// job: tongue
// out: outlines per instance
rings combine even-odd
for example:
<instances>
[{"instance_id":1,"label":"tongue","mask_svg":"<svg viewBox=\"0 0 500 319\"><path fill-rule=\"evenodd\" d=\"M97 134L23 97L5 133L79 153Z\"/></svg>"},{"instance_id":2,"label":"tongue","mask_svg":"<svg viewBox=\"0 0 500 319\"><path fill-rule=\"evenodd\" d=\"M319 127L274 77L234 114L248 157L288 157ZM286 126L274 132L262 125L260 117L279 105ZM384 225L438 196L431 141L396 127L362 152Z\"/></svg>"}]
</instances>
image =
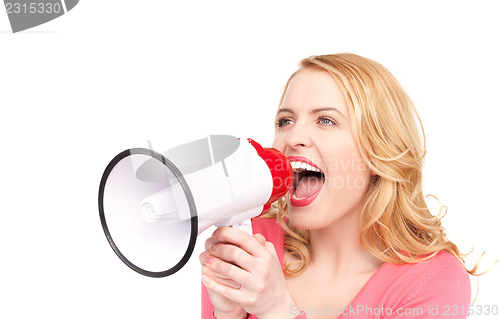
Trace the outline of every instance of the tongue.
<instances>
[{"instance_id":1,"label":"tongue","mask_svg":"<svg viewBox=\"0 0 500 319\"><path fill-rule=\"evenodd\" d=\"M317 175L307 175L300 180L295 192L295 197L300 198L306 198L311 196L319 190L322 186L325 180Z\"/></svg>"}]
</instances>

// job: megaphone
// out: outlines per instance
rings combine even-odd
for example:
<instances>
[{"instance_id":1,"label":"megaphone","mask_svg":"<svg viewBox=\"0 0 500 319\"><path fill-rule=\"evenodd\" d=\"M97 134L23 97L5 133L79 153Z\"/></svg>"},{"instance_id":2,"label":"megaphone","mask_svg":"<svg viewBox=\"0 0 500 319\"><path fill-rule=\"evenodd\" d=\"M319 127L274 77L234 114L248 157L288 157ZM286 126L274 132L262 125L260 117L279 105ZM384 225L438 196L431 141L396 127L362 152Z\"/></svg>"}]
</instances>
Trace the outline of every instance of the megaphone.
<instances>
[{"instance_id":1,"label":"megaphone","mask_svg":"<svg viewBox=\"0 0 500 319\"><path fill-rule=\"evenodd\" d=\"M182 145L161 154L147 148L134 148L123 151L114 157L105 169L100 183L98 200L100 219L107 240L118 257L129 267L140 274L151 277L165 277L177 272L186 264L194 249L197 236L212 225L218 226L235 225L251 233L250 219L268 211L271 203L285 195L292 183L293 176L292 167L286 157L276 149L263 147L251 139L244 140L228 135L210 135L205 138Z\"/></svg>"}]
</instances>

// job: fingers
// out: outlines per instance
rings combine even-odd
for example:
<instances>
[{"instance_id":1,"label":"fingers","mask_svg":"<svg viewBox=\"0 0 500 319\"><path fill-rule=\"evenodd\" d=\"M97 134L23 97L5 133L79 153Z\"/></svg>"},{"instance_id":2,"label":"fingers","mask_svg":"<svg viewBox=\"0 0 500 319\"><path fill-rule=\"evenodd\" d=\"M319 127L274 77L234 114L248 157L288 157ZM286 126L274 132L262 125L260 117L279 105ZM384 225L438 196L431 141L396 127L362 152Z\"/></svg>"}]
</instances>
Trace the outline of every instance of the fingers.
<instances>
[{"instance_id":1,"label":"fingers","mask_svg":"<svg viewBox=\"0 0 500 319\"><path fill-rule=\"evenodd\" d=\"M266 240L264 236L260 234L254 234L253 236L261 245L265 246L266 242Z\"/></svg>"},{"instance_id":2,"label":"fingers","mask_svg":"<svg viewBox=\"0 0 500 319\"><path fill-rule=\"evenodd\" d=\"M208 290L217 294L234 302L241 303L245 301L245 293L240 290L220 283L214 280L211 276L207 275L202 275L202 281Z\"/></svg>"},{"instance_id":3,"label":"fingers","mask_svg":"<svg viewBox=\"0 0 500 319\"><path fill-rule=\"evenodd\" d=\"M209 256L203 257L204 259L202 270L202 274L211 278L215 281L219 283L233 288L238 289L242 286L247 285L245 286L252 285L253 279L253 275L249 272L245 270L238 266L221 259L210 254Z\"/></svg>"},{"instance_id":4,"label":"fingers","mask_svg":"<svg viewBox=\"0 0 500 319\"><path fill-rule=\"evenodd\" d=\"M236 265L241 268L251 272L254 270L255 264L253 257L258 257L266 254L266 239L260 234L256 234L251 236L246 233L228 227L224 227L216 231L213 236L206 240L205 246L210 254L232 264Z\"/></svg>"},{"instance_id":5,"label":"fingers","mask_svg":"<svg viewBox=\"0 0 500 319\"><path fill-rule=\"evenodd\" d=\"M271 242L265 242L264 246L271 254L272 255L276 258L278 258L276 250L274 246Z\"/></svg>"},{"instance_id":6,"label":"fingers","mask_svg":"<svg viewBox=\"0 0 500 319\"><path fill-rule=\"evenodd\" d=\"M238 289L242 286L241 285L233 280L228 278L229 277L220 274L214 271L206 266L202 266L202 275L211 277L211 279L223 285L237 289Z\"/></svg>"},{"instance_id":7,"label":"fingers","mask_svg":"<svg viewBox=\"0 0 500 319\"><path fill-rule=\"evenodd\" d=\"M248 268L243 265L250 263L250 256L257 256L265 252L266 241L263 235L259 234L256 234L252 236L247 233L240 230L229 227L220 227L205 241L205 249L218 257L248 270Z\"/></svg>"},{"instance_id":8,"label":"fingers","mask_svg":"<svg viewBox=\"0 0 500 319\"><path fill-rule=\"evenodd\" d=\"M219 240L212 236L208 238L205 242L205 250L208 251L209 251L211 246L215 244L220 242Z\"/></svg>"},{"instance_id":9,"label":"fingers","mask_svg":"<svg viewBox=\"0 0 500 319\"><path fill-rule=\"evenodd\" d=\"M261 270L262 266L257 263L255 257L262 256L270 257L268 251L271 247L274 252L274 247L265 240L264 236L260 234L250 235L239 230L228 227L221 227L215 231L213 235L205 241L205 245L206 251L201 254L199 259L203 267L202 271L204 278L212 282L212 286L216 286L216 293L229 293L223 287L235 289L239 289L243 286L252 289L255 284L255 279L253 273Z\"/></svg>"},{"instance_id":10,"label":"fingers","mask_svg":"<svg viewBox=\"0 0 500 319\"><path fill-rule=\"evenodd\" d=\"M209 267L205 267L215 258L212 254L206 251L201 254L200 255L199 259L202 266L202 273L204 273L208 268ZM210 274L222 279L230 279L228 276L221 273L216 273L212 271Z\"/></svg>"},{"instance_id":11,"label":"fingers","mask_svg":"<svg viewBox=\"0 0 500 319\"><path fill-rule=\"evenodd\" d=\"M263 245L266 243L265 239L262 235L258 234L253 236L247 233L240 230L229 227L219 227L207 241L205 247L208 251L212 245L219 243L226 243L234 245L239 247L245 251L249 254L255 256L262 252Z\"/></svg>"},{"instance_id":12,"label":"fingers","mask_svg":"<svg viewBox=\"0 0 500 319\"><path fill-rule=\"evenodd\" d=\"M206 259L204 267L207 268L201 270L210 270L211 273L220 274L219 276L221 279L225 279L232 280L240 284L240 285L248 280L251 275L246 271L241 268L234 265L226 262L215 257L210 256Z\"/></svg>"},{"instance_id":13,"label":"fingers","mask_svg":"<svg viewBox=\"0 0 500 319\"><path fill-rule=\"evenodd\" d=\"M221 242L221 240L220 239L213 236L210 236L205 242L205 250L209 251L212 246L216 244ZM264 236L260 234L254 234L253 236L257 241L259 243L263 246L265 246L266 242L266 240Z\"/></svg>"},{"instance_id":14,"label":"fingers","mask_svg":"<svg viewBox=\"0 0 500 319\"><path fill-rule=\"evenodd\" d=\"M205 246L207 250L200 255L200 261L202 265L202 281L210 293L224 298L240 305L246 312L266 314L277 313L274 308L280 304L278 300L290 300L290 304L295 304L289 293L276 252L273 245L265 240L264 236L259 234L251 235L238 230L227 227L221 227L206 241Z\"/></svg>"}]
</instances>

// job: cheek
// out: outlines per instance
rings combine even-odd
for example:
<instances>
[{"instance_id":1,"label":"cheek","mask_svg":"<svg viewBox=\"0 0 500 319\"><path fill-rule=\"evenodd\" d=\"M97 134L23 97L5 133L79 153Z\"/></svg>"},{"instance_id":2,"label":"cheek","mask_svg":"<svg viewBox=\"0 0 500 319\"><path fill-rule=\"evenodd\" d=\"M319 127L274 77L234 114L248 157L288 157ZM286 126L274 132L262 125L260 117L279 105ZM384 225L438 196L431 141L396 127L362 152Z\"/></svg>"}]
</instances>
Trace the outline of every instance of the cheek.
<instances>
[{"instance_id":1,"label":"cheek","mask_svg":"<svg viewBox=\"0 0 500 319\"><path fill-rule=\"evenodd\" d=\"M355 149L352 153L347 151L331 160L328 167L327 185L332 189L348 191L361 191L366 190L370 179L370 171L368 167L361 158Z\"/></svg>"},{"instance_id":2,"label":"cheek","mask_svg":"<svg viewBox=\"0 0 500 319\"><path fill-rule=\"evenodd\" d=\"M283 134L277 133L274 138L272 145L272 147L278 150L283 153L285 152L286 145L285 140L283 136Z\"/></svg>"},{"instance_id":3,"label":"cheek","mask_svg":"<svg viewBox=\"0 0 500 319\"><path fill-rule=\"evenodd\" d=\"M365 196L369 185L371 175L370 171L361 158L355 147L348 144L343 147L324 155L329 157L325 162L328 172L327 180L319 196L310 206L299 208L289 207L290 221L294 226L300 229L319 229L329 225L336 220L347 214L355 214L359 213L364 203Z\"/></svg>"},{"instance_id":4,"label":"cheek","mask_svg":"<svg viewBox=\"0 0 500 319\"><path fill-rule=\"evenodd\" d=\"M334 203L342 211L349 210L363 201L365 195L369 185L371 175L368 167L364 162L355 147L350 145L348 147L338 148L342 151L337 151L329 157L328 170L328 174L325 182L328 192L328 201Z\"/></svg>"}]
</instances>

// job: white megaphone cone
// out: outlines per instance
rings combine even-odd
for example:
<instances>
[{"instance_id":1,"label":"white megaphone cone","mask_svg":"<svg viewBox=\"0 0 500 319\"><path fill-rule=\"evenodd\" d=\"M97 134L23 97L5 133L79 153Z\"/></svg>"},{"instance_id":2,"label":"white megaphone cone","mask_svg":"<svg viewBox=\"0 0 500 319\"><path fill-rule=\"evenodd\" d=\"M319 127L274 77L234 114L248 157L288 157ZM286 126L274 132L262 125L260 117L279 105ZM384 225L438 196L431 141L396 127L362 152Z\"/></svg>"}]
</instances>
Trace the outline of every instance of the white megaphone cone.
<instances>
[{"instance_id":1,"label":"white megaphone cone","mask_svg":"<svg viewBox=\"0 0 500 319\"><path fill-rule=\"evenodd\" d=\"M291 185L293 173L289 162L283 154L273 148L263 148L251 139L241 140L232 136L214 135L174 148L163 155L147 149L130 149L119 154L110 162L102 177L99 193L99 207L101 222L108 241L120 259L137 272L152 277L167 276L179 270L188 260L194 248L196 236L211 226L232 225L251 233L250 219L268 211L271 203L285 195Z\"/></svg>"}]
</instances>

